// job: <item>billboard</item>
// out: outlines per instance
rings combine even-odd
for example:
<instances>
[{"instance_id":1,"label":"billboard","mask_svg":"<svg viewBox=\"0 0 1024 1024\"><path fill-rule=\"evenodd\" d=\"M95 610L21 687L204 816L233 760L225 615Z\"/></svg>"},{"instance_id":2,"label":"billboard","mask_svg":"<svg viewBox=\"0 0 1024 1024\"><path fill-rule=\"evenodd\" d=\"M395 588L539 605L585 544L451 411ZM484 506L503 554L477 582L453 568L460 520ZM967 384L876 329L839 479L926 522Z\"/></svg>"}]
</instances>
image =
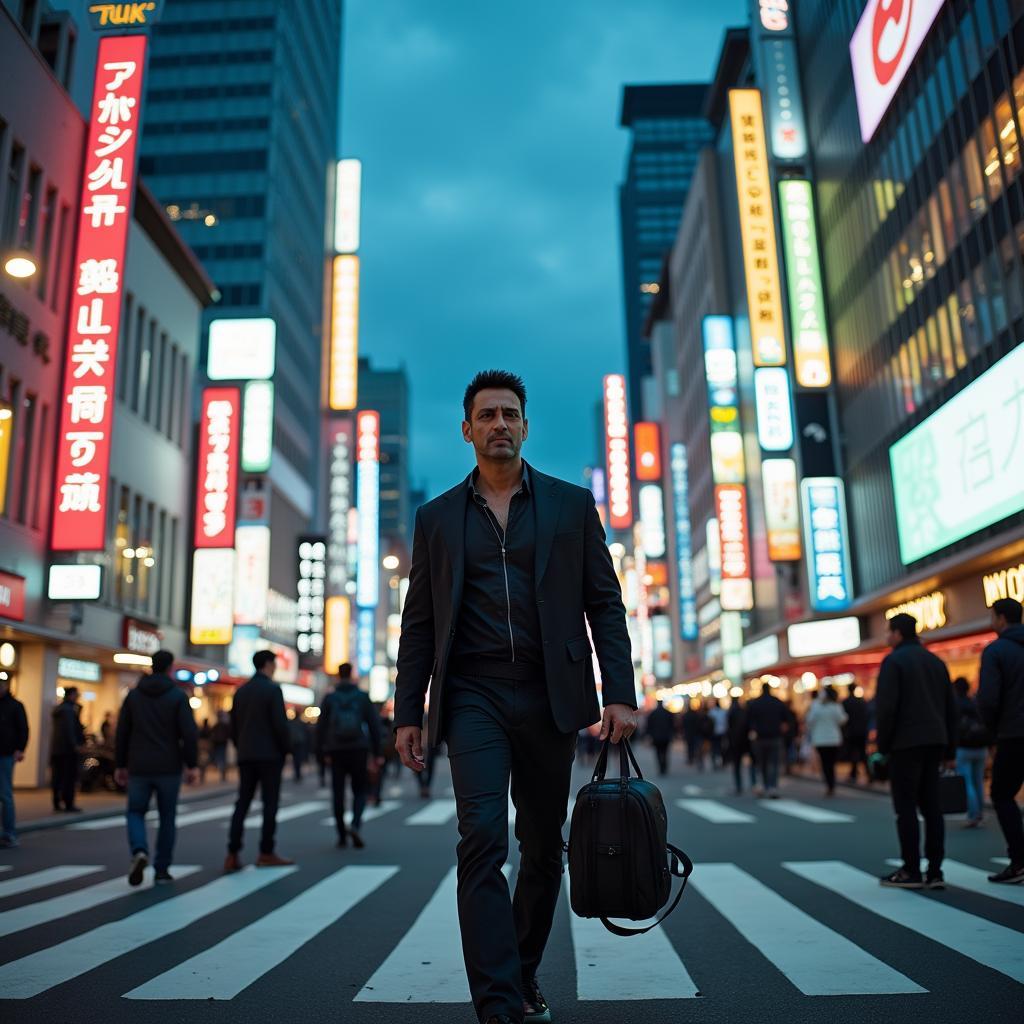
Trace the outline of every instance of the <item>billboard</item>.
<instances>
[{"instance_id":1,"label":"billboard","mask_svg":"<svg viewBox=\"0 0 1024 1024\"><path fill-rule=\"evenodd\" d=\"M837 477L818 477L801 479L800 489L811 606L816 611L827 612L840 611L848 608L852 601L852 575L850 563L850 550L843 481Z\"/></svg>"},{"instance_id":2,"label":"billboard","mask_svg":"<svg viewBox=\"0 0 1024 1024\"><path fill-rule=\"evenodd\" d=\"M1024 345L1019 345L891 447L890 458L901 559L907 565L1024 509Z\"/></svg>"},{"instance_id":3,"label":"billboard","mask_svg":"<svg viewBox=\"0 0 1024 1024\"><path fill-rule=\"evenodd\" d=\"M794 427L791 400L789 370L784 367L761 367L754 370L755 406L759 444L765 452L785 452L792 448L794 441Z\"/></svg>"},{"instance_id":4,"label":"billboard","mask_svg":"<svg viewBox=\"0 0 1024 1024\"><path fill-rule=\"evenodd\" d=\"M672 479L677 569L677 581L679 597L680 632L682 640L695 641L698 636L698 627L696 611L696 590L693 577L692 558L692 535L688 488L688 459L685 444L673 443L670 452L670 466Z\"/></svg>"},{"instance_id":5,"label":"billboard","mask_svg":"<svg viewBox=\"0 0 1024 1024\"><path fill-rule=\"evenodd\" d=\"M720 600L722 609L728 611L741 611L753 609L753 588L751 574L751 561L749 537L747 528L746 487L741 484L716 485L714 489L716 513L719 527L721 568L721 589Z\"/></svg>"},{"instance_id":6,"label":"billboard","mask_svg":"<svg viewBox=\"0 0 1024 1024\"><path fill-rule=\"evenodd\" d=\"M203 389L198 450L194 548L230 548L234 546L237 501L240 394L238 387L215 387Z\"/></svg>"},{"instance_id":7,"label":"billboard","mask_svg":"<svg viewBox=\"0 0 1024 1024\"><path fill-rule=\"evenodd\" d=\"M769 559L774 562L799 561L802 555L799 510L799 493L796 462L789 458L774 458L762 460L762 477Z\"/></svg>"},{"instance_id":8,"label":"billboard","mask_svg":"<svg viewBox=\"0 0 1024 1024\"><path fill-rule=\"evenodd\" d=\"M634 439L637 479L641 481L660 481L662 475L659 424L654 422L640 422L634 425Z\"/></svg>"},{"instance_id":9,"label":"billboard","mask_svg":"<svg viewBox=\"0 0 1024 1024\"><path fill-rule=\"evenodd\" d=\"M349 598L344 596L332 596L327 599L325 607L323 644L323 668L326 673L335 674L342 663L350 662L350 641L351 607Z\"/></svg>"},{"instance_id":10,"label":"billboard","mask_svg":"<svg viewBox=\"0 0 1024 1024\"><path fill-rule=\"evenodd\" d=\"M353 424L348 418L332 419L328 423L328 472L327 569L328 589L330 594L343 594L349 578L348 563L348 531L353 489L352 472Z\"/></svg>"},{"instance_id":11,"label":"billboard","mask_svg":"<svg viewBox=\"0 0 1024 1024\"><path fill-rule=\"evenodd\" d=\"M355 409L357 402L358 376L359 298L359 257L355 255L339 255L334 258L332 269L332 304L328 367L328 405L331 410L346 411Z\"/></svg>"},{"instance_id":12,"label":"billboard","mask_svg":"<svg viewBox=\"0 0 1024 1024\"><path fill-rule=\"evenodd\" d=\"M325 641L325 601L327 566L327 542L325 536L301 536L298 542L296 644L302 666L307 668L316 667L324 655Z\"/></svg>"},{"instance_id":13,"label":"billboard","mask_svg":"<svg viewBox=\"0 0 1024 1024\"><path fill-rule=\"evenodd\" d=\"M147 39L144 35L106 36L100 38L79 206L75 217L77 233L61 401L57 415L59 426L51 538L53 551L99 551L104 549L111 437L113 426L117 353L122 307L124 261L133 201Z\"/></svg>"},{"instance_id":14,"label":"billboard","mask_svg":"<svg viewBox=\"0 0 1024 1024\"><path fill-rule=\"evenodd\" d=\"M361 608L375 608L379 600L379 463L380 417L376 411L363 411L357 415L357 489L358 535L356 604Z\"/></svg>"},{"instance_id":15,"label":"billboard","mask_svg":"<svg viewBox=\"0 0 1024 1024\"><path fill-rule=\"evenodd\" d=\"M662 488L659 484L649 483L640 486L638 496L641 536L645 557L655 559L664 557L666 550L665 523Z\"/></svg>"},{"instance_id":16,"label":"billboard","mask_svg":"<svg viewBox=\"0 0 1024 1024\"><path fill-rule=\"evenodd\" d=\"M203 548L193 551L193 562L190 626L190 642L196 646L213 645L228 645L232 641L234 612L233 601L235 552L233 548Z\"/></svg>"},{"instance_id":17,"label":"billboard","mask_svg":"<svg viewBox=\"0 0 1024 1024\"><path fill-rule=\"evenodd\" d=\"M603 385L604 397L607 483L609 495L609 522L612 529L628 529L633 521L628 421L627 416L625 378L618 374L605 375Z\"/></svg>"},{"instance_id":18,"label":"billboard","mask_svg":"<svg viewBox=\"0 0 1024 1024\"><path fill-rule=\"evenodd\" d=\"M353 254L358 250L360 242L361 166L361 161L357 159L343 159L337 162L336 175L334 248L338 254Z\"/></svg>"},{"instance_id":19,"label":"billboard","mask_svg":"<svg viewBox=\"0 0 1024 1024\"><path fill-rule=\"evenodd\" d=\"M262 627L267 617L270 563L270 540L271 534L269 526L261 524L240 524L235 531L235 570L234 625L253 625Z\"/></svg>"},{"instance_id":20,"label":"billboard","mask_svg":"<svg viewBox=\"0 0 1024 1024\"><path fill-rule=\"evenodd\" d=\"M274 390L273 382L266 380L252 380L245 384L243 394L241 457L242 471L249 473L263 473L269 470L272 457L273 436Z\"/></svg>"},{"instance_id":21,"label":"billboard","mask_svg":"<svg viewBox=\"0 0 1024 1024\"><path fill-rule=\"evenodd\" d=\"M276 322L270 318L224 318L211 321L208 334L207 377L211 380L252 380L269 379L274 376L276 361Z\"/></svg>"}]
</instances>

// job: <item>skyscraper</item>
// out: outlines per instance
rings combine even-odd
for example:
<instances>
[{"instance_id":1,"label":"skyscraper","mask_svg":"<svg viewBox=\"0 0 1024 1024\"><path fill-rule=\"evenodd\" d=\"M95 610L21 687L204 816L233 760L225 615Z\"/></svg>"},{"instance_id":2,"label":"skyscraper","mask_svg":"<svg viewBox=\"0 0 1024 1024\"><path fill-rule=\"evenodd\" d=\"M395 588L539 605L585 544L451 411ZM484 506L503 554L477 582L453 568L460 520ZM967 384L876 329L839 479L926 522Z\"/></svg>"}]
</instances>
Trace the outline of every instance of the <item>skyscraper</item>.
<instances>
[{"instance_id":1,"label":"skyscraper","mask_svg":"<svg viewBox=\"0 0 1024 1024\"><path fill-rule=\"evenodd\" d=\"M707 89L705 84L629 85L624 88L620 124L632 131L626 178L619 191L629 405L631 422L643 419L643 379L652 373L650 345L643 332L652 297L657 293L663 261L673 244L700 149L712 141L713 132L703 113Z\"/></svg>"},{"instance_id":2,"label":"skyscraper","mask_svg":"<svg viewBox=\"0 0 1024 1024\"><path fill-rule=\"evenodd\" d=\"M308 4L290 0L249 0L244 4L214 0L200 5L184 0L168 0L153 33L142 138L141 173L188 244L203 262L220 291L220 302L206 313L205 323L222 318L272 318L276 326L276 364L274 370L273 448L267 478L272 499L267 503L274 539L269 586L287 595L294 589L294 537L306 531L314 515L318 460L322 326L324 318L325 225L328 218L328 184L337 154L342 0ZM200 362L205 367L207 336Z\"/></svg>"}]
</instances>

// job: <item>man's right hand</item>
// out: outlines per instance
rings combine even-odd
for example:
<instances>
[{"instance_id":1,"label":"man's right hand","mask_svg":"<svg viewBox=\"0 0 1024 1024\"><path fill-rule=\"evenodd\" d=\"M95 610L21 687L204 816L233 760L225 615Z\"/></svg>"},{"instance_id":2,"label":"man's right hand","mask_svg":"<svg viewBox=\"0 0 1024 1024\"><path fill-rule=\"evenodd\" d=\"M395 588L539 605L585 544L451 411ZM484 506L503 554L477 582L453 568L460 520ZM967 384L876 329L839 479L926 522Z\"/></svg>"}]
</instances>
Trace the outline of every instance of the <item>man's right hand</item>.
<instances>
[{"instance_id":1,"label":"man's right hand","mask_svg":"<svg viewBox=\"0 0 1024 1024\"><path fill-rule=\"evenodd\" d=\"M125 787L128 781L128 772L126 768L117 768L114 773L115 781L118 786Z\"/></svg>"},{"instance_id":2,"label":"man's right hand","mask_svg":"<svg viewBox=\"0 0 1024 1024\"><path fill-rule=\"evenodd\" d=\"M403 765L416 772L421 772L425 766L422 745L422 728L411 726L398 727L396 734L396 750Z\"/></svg>"}]
</instances>

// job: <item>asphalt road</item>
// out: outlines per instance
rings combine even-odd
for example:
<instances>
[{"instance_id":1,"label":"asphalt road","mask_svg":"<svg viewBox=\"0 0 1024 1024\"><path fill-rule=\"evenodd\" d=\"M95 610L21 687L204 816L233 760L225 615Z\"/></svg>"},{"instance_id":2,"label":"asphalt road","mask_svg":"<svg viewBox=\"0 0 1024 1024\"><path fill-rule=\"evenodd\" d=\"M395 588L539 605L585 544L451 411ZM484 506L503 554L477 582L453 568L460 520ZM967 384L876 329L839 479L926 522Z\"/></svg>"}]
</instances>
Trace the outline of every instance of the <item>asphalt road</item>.
<instances>
[{"instance_id":1,"label":"asphalt road","mask_svg":"<svg viewBox=\"0 0 1024 1024\"><path fill-rule=\"evenodd\" d=\"M454 810L446 764L440 763L432 801L421 800L409 775L386 783L385 802L364 828L366 850L336 850L327 794L312 780L286 786L278 849L298 861L297 867L220 876L230 804L223 796L183 807L173 886L129 888L124 878L128 856L120 817L27 834L18 850L0 852L0 1019L7 1024L227 1022L474 1022L463 971L454 903ZM983 880L1004 850L995 823L970 832L948 820L946 877L957 884L941 893L883 891L875 882L897 850L888 800L850 791L825 801L817 784L796 780L785 782L782 802L733 796L727 774L684 772L678 768L662 785L670 810L670 836L697 864L690 890L667 923L643 938L617 939L594 922L575 919L562 898L540 978L558 1024L617 1022L642 1018L645 1024L783 1022L958 1024L1024 1022L1024 887L995 887ZM245 854L252 861L258 832L249 829Z\"/></svg>"}]
</instances>

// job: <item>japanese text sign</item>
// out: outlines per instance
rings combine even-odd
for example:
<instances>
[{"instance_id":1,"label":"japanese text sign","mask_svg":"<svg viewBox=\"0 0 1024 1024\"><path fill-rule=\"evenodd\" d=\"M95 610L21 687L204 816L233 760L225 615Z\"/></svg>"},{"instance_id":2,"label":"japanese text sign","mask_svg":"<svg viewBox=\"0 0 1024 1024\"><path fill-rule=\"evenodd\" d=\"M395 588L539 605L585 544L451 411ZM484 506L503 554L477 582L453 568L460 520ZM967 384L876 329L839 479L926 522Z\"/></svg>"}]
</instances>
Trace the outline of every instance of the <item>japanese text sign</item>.
<instances>
[{"instance_id":1,"label":"japanese text sign","mask_svg":"<svg viewBox=\"0 0 1024 1024\"><path fill-rule=\"evenodd\" d=\"M358 522L357 605L361 608L375 608L379 600L380 570L379 561L379 493L380 417L376 411L361 411L357 417L357 498Z\"/></svg>"},{"instance_id":2,"label":"japanese text sign","mask_svg":"<svg viewBox=\"0 0 1024 1024\"><path fill-rule=\"evenodd\" d=\"M889 449L901 558L907 565L1024 508L1024 345L1019 345Z\"/></svg>"},{"instance_id":3,"label":"japanese text sign","mask_svg":"<svg viewBox=\"0 0 1024 1024\"><path fill-rule=\"evenodd\" d=\"M343 594L349 577L348 522L352 499L352 452L353 424L346 418L330 420L328 428L328 504L327 577L330 595Z\"/></svg>"},{"instance_id":4,"label":"japanese text sign","mask_svg":"<svg viewBox=\"0 0 1024 1024\"><path fill-rule=\"evenodd\" d=\"M732 485L715 485L715 503L720 535L721 561L721 608L727 611L737 611L750 610L753 606L753 589L751 575L750 545L747 525L746 488L743 484Z\"/></svg>"},{"instance_id":5,"label":"japanese text sign","mask_svg":"<svg viewBox=\"0 0 1024 1024\"><path fill-rule=\"evenodd\" d=\"M68 323L68 338L59 421L58 449L51 548L56 551L96 551L104 549L110 449L115 397L114 388L126 246L132 209L146 45L146 36L107 36L100 40L78 218L78 234L73 266L73 284Z\"/></svg>"},{"instance_id":6,"label":"japanese text sign","mask_svg":"<svg viewBox=\"0 0 1024 1024\"><path fill-rule=\"evenodd\" d=\"M793 459L785 458L779 459L774 458L762 460L762 476L769 559L774 562L799 561L802 554L799 513L799 496L796 464Z\"/></svg>"},{"instance_id":7,"label":"japanese text sign","mask_svg":"<svg viewBox=\"0 0 1024 1024\"><path fill-rule=\"evenodd\" d=\"M774 224L773 201L760 91L755 89L735 89L729 91L729 99L738 203L754 365L759 366L778 366L786 363L779 265Z\"/></svg>"},{"instance_id":8,"label":"japanese text sign","mask_svg":"<svg viewBox=\"0 0 1024 1024\"><path fill-rule=\"evenodd\" d=\"M779 183L780 209L786 262L790 318L796 379L800 387L813 388L829 387L831 380L828 328L824 305L823 287L813 206L812 188L807 180L785 180Z\"/></svg>"},{"instance_id":9,"label":"japanese text sign","mask_svg":"<svg viewBox=\"0 0 1024 1024\"><path fill-rule=\"evenodd\" d=\"M695 641L699 635L696 609L696 593L692 565L692 536L688 487L688 460L686 446L680 442L671 445L670 462L673 496L680 625L680 634L683 640Z\"/></svg>"},{"instance_id":10,"label":"japanese text sign","mask_svg":"<svg viewBox=\"0 0 1024 1024\"><path fill-rule=\"evenodd\" d=\"M203 391L197 466L197 485L194 548L231 548L234 544L238 473L238 456L240 425L240 393L238 388L211 387Z\"/></svg>"},{"instance_id":11,"label":"japanese text sign","mask_svg":"<svg viewBox=\"0 0 1024 1024\"><path fill-rule=\"evenodd\" d=\"M847 609L852 601L852 575L850 566L849 543L843 481L836 477L803 478L800 485L811 605L815 611L829 612Z\"/></svg>"},{"instance_id":12,"label":"japanese text sign","mask_svg":"<svg viewBox=\"0 0 1024 1024\"><path fill-rule=\"evenodd\" d=\"M629 448L629 435L627 415L625 380L621 374L611 374L604 377L604 398L607 480L609 503L610 524L613 529L629 529L633 520Z\"/></svg>"},{"instance_id":13,"label":"japanese text sign","mask_svg":"<svg viewBox=\"0 0 1024 1024\"><path fill-rule=\"evenodd\" d=\"M332 305L329 356L328 404L331 410L342 411L354 409L357 403L358 370L359 307L360 268L359 257L355 255L338 255L333 260Z\"/></svg>"}]
</instances>

